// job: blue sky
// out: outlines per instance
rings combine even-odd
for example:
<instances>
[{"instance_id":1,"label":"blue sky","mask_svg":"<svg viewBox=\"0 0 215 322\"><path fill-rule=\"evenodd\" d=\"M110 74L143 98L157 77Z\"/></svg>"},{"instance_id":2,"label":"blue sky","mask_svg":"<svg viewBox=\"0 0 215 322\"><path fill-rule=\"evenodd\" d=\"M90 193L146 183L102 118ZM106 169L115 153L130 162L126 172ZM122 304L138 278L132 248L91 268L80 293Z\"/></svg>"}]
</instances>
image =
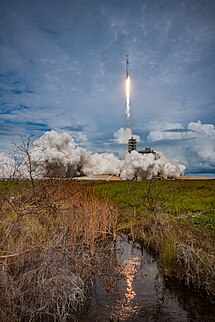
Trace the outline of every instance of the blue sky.
<instances>
[{"instance_id":1,"label":"blue sky","mask_svg":"<svg viewBox=\"0 0 215 322\"><path fill-rule=\"evenodd\" d=\"M95 152L112 152L121 154L126 151L126 146L118 143L114 137L114 133L127 125L124 112L125 104L125 54L129 53L131 74L131 98L132 122L135 134L140 136L139 148L149 146L162 152L169 157L177 158L187 166L188 171L203 172L215 172L215 114L214 110L215 102L215 1L207 0L159 0L113 0L49 0L0 0L0 152L8 154L11 149L11 140L16 139L18 134L34 135L35 139L41 136L45 131L53 129L57 131L70 133L79 145Z\"/></svg>"}]
</instances>

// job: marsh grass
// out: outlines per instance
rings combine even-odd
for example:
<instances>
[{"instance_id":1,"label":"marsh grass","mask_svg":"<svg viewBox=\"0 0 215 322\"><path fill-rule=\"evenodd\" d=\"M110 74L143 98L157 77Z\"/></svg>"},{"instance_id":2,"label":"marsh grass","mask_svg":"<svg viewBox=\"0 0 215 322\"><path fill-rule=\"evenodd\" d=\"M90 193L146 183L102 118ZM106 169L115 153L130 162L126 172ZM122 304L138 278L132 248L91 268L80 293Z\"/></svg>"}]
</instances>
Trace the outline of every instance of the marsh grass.
<instances>
[{"instance_id":1,"label":"marsh grass","mask_svg":"<svg viewBox=\"0 0 215 322\"><path fill-rule=\"evenodd\" d=\"M0 314L3 321L67 321L68 317L73 318L75 313L79 310L85 299L86 290L94 273L100 271L109 270L107 258L109 246L105 239L115 239L117 220L117 210L103 199L88 191L77 182L70 180L42 180L35 183L32 190L28 181L8 182L0 185L0 305Z\"/></svg>"},{"instance_id":2,"label":"marsh grass","mask_svg":"<svg viewBox=\"0 0 215 322\"><path fill-rule=\"evenodd\" d=\"M156 252L160 267L164 275L182 282L200 292L207 295L211 301L215 301L215 199L214 195L215 187L215 180L187 181L159 181L151 180L153 181L135 182L95 183L95 190L100 194L104 195L117 205L119 209L118 229L131 235L131 238L142 242L148 247Z\"/></svg>"}]
</instances>

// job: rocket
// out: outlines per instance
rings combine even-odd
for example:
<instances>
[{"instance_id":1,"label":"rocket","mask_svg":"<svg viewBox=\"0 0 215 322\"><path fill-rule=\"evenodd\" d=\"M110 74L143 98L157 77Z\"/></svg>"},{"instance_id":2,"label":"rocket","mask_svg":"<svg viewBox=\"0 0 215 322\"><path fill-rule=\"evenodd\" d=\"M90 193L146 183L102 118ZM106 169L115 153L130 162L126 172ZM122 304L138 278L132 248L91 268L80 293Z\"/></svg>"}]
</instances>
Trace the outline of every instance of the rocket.
<instances>
[{"instance_id":1,"label":"rocket","mask_svg":"<svg viewBox=\"0 0 215 322\"><path fill-rule=\"evenodd\" d=\"M129 63L128 52L126 55L126 80L129 76L130 71L129 68Z\"/></svg>"}]
</instances>

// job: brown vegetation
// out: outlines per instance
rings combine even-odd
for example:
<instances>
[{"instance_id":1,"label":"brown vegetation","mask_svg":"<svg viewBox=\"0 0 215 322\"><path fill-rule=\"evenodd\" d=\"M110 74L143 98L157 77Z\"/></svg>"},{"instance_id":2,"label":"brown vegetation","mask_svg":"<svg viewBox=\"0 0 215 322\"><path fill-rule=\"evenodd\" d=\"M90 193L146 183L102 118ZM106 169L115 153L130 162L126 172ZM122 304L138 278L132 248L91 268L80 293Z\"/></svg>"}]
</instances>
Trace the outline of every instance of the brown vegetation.
<instances>
[{"instance_id":1,"label":"brown vegetation","mask_svg":"<svg viewBox=\"0 0 215 322\"><path fill-rule=\"evenodd\" d=\"M86 289L94 272L104 270L102 263L102 257L108 256L108 252L104 250L106 238L116 233L116 227L117 217L115 209L104 201L98 200L92 192L88 193L77 183L71 180L44 180L34 183L33 189L29 189L29 183L20 182L16 188L0 194L0 315L3 321L66 321L68 317L72 318L74 313L80 308L85 298ZM106 270L108 261L104 259ZM96 256L99 252L101 256Z\"/></svg>"}]
</instances>

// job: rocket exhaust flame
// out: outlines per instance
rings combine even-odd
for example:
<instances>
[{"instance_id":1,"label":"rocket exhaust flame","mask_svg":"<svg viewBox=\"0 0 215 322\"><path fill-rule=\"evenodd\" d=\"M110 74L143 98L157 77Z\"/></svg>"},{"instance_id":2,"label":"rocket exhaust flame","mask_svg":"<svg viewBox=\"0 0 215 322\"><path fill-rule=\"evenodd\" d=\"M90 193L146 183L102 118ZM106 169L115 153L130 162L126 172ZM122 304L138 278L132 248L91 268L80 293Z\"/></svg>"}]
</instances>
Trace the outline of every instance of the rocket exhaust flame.
<instances>
[{"instance_id":1,"label":"rocket exhaust flame","mask_svg":"<svg viewBox=\"0 0 215 322\"><path fill-rule=\"evenodd\" d=\"M126 54L126 105L125 112L128 122L130 119L131 114L130 101L130 77L129 73L130 73L129 69L129 65L128 54Z\"/></svg>"},{"instance_id":2,"label":"rocket exhaust flame","mask_svg":"<svg viewBox=\"0 0 215 322\"><path fill-rule=\"evenodd\" d=\"M131 114L130 107L130 77L129 74L126 78L126 106L125 113L128 120L129 120Z\"/></svg>"}]
</instances>

